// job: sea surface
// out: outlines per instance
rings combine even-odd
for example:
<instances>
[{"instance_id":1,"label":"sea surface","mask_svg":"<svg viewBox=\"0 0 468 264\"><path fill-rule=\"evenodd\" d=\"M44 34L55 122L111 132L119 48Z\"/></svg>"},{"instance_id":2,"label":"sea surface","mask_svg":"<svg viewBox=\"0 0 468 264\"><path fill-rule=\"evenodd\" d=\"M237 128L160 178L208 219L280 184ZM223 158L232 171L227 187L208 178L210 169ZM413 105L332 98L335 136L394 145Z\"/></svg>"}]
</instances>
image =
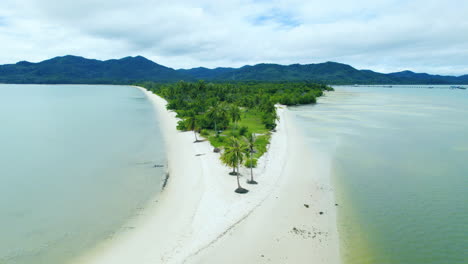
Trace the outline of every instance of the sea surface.
<instances>
[{"instance_id":1,"label":"sea surface","mask_svg":"<svg viewBox=\"0 0 468 264\"><path fill-rule=\"evenodd\" d=\"M140 90L125 86L68 85L0 85L0 264L63 264L116 233L126 228L125 223L134 216L153 197L159 193L166 168L154 168L156 164L166 165L162 136L152 105Z\"/></svg>"},{"instance_id":2,"label":"sea surface","mask_svg":"<svg viewBox=\"0 0 468 264\"><path fill-rule=\"evenodd\" d=\"M307 140L307 146L320 155L326 155L330 160L333 183L338 209L338 226L341 242L340 247L343 263L351 264L468 264L468 90L452 90L447 86L438 86L414 88L410 86L372 87L353 87L337 86L335 92L330 92L318 100L317 105L291 108L302 127Z\"/></svg>"}]
</instances>

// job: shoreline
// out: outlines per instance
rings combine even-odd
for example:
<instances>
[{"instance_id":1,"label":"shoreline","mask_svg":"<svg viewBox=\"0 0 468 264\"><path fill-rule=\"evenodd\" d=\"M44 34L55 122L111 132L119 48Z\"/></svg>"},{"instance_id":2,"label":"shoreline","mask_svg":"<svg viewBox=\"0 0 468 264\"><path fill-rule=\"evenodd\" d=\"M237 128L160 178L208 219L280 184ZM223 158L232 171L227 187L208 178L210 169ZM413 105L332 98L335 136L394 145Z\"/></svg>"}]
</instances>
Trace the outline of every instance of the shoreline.
<instances>
[{"instance_id":1,"label":"shoreline","mask_svg":"<svg viewBox=\"0 0 468 264\"><path fill-rule=\"evenodd\" d=\"M276 109L281 120L276 131L273 135L267 152L259 159L258 167L254 171L254 175L259 185L249 185L244 182L250 175L245 167L241 169L243 187L251 191L247 194L238 194L234 192L236 186L235 177L227 175L230 169L222 165L219 159L219 154L212 152L213 148L208 141L194 143L193 132L180 132L176 130L177 120L175 113L165 110L166 101L143 88L134 86L142 91L152 103L160 122L166 145L169 178L166 188L148 203L148 207L129 224L135 227L128 229L105 241L73 263L81 264L176 263L257 263L268 260L272 263L340 263L339 246L333 192L330 187L331 180L328 176L306 173L310 168L309 153L302 148L301 137L291 118L289 110L280 108ZM327 212L321 216L317 210Z\"/></svg>"}]
</instances>

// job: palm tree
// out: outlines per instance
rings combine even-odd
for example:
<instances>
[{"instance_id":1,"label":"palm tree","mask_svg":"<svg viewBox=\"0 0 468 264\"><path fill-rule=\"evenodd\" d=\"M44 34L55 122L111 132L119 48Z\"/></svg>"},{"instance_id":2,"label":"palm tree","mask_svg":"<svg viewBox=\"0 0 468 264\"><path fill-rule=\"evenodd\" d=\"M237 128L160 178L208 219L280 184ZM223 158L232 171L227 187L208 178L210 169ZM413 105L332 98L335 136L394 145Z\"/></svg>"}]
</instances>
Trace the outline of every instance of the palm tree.
<instances>
[{"instance_id":1,"label":"palm tree","mask_svg":"<svg viewBox=\"0 0 468 264\"><path fill-rule=\"evenodd\" d=\"M245 144L237 138L233 136L231 136L231 137L227 139L227 146L224 147L224 151L222 156L221 157L222 161L227 165L233 168L233 171L228 174L232 175L237 175L239 174L239 170L238 165L242 163L244 159L244 155L246 148ZM237 168L237 173L236 171Z\"/></svg>"},{"instance_id":2,"label":"palm tree","mask_svg":"<svg viewBox=\"0 0 468 264\"><path fill-rule=\"evenodd\" d=\"M221 156L221 160L224 164L233 169L233 171L228 174L232 175L237 175L236 169L237 165L237 159L234 152L230 151L229 147L225 147L224 151Z\"/></svg>"},{"instance_id":3,"label":"palm tree","mask_svg":"<svg viewBox=\"0 0 468 264\"><path fill-rule=\"evenodd\" d=\"M254 153L254 148L256 140L256 137L254 133L249 133L245 139L249 152L250 169L251 175L251 179L246 183L251 184L257 184L253 177L253 164L252 153Z\"/></svg>"},{"instance_id":4,"label":"palm tree","mask_svg":"<svg viewBox=\"0 0 468 264\"><path fill-rule=\"evenodd\" d=\"M240 183L240 179L239 166L243 162L245 153L248 149L247 145L242 141L234 137L230 137L228 143L229 144L225 147L224 152L221 157L222 162L227 165L233 168L233 172L236 176L237 180L237 188L234 192L241 193L246 193L249 191L241 187ZM237 174L235 171L237 167Z\"/></svg>"},{"instance_id":5,"label":"palm tree","mask_svg":"<svg viewBox=\"0 0 468 264\"><path fill-rule=\"evenodd\" d=\"M212 106L214 107L210 107L206 113L206 117L214 121L214 127L216 133L218 131L217 128L218 110L217 106Z\"/></svg>"},{"instance_id":6,"label":"palm tree","mask_svg":"<svg viewBox=\"0 0 468 264\"><path fill-rule=\"evenodd\" d=\"M258 109L262 112L268 113L272 113L276 111L276 108L274 104L267 100L260 102L258 106Z\"/></svg>"},{"instance_id":7,"label":"palm tree","mask_svg":"<svg viewBox=\"0 0 468 264\"><path fill-rule=\"evenodd\" d=\"M229 106L228 113L231 120L235 125L236 129L237 127L237 123L241 118L241 112L238 106L237 106L233 104Z\"/></svg>"},{"instance_id":8,"label":"palm tree","mask_svg":"<svg viewBox=\"0 0 468 264\"><path fill-rule=\"evenodd\" d=\"M219 132L217 127L217 123L222 121L228 119L228 115L227 111L226 106L224 103L220 103L213 106L207 111L207 117L212 120L213 120L215 128L214 126L214 128L217 136L219 135Z\"/></svg>"},{"instance_id":9,"label":"palm tree","mask_svg":"<svg viewBox=\"0 0 468 264\"><path fill-rule=\"evenodd\" d=\"M198 121L196 115L193 113L191 113L186 119L186 125L188 129L194 132L195 140L194 144L195 143L199 142L198 137L197 139L196 131L198 128Z\"/></svg>"}]
</instances>

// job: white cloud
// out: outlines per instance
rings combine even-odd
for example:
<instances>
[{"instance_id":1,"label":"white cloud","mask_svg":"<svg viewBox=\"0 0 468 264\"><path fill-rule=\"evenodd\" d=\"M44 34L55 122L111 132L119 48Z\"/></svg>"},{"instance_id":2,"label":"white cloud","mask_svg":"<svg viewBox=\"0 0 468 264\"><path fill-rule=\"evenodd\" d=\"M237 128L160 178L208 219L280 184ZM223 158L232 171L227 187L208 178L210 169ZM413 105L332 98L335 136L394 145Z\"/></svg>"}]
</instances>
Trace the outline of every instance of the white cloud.
<instances>
[{"instance_id":1,"label":"white cloud","mask_svg":"<svg viewBox=\"0 0 468 264\"><path fill-rule=\"evenodd\" d=\"M413 71L456 75L468 73L468 21L463 18L468 12L468 2L452 0L415 0L411 1L395 0L372 1L368 0L351 1L339 0L320 1L310 0L234 0L221 1L207 0L192 1L188 0L83 0L79 1L63 0L2 0L0 8L0 41L2 49L0 63L12 63L22 60L38 61L60 55L71 54L100 59L117 58L132 55L143 55L161 64L175 68L231 66L269 62L286 64L297 63L316 63L326 61L336 61L350 64L355 67L387 72L409 69Z\"/></svg>"}]
</instances>

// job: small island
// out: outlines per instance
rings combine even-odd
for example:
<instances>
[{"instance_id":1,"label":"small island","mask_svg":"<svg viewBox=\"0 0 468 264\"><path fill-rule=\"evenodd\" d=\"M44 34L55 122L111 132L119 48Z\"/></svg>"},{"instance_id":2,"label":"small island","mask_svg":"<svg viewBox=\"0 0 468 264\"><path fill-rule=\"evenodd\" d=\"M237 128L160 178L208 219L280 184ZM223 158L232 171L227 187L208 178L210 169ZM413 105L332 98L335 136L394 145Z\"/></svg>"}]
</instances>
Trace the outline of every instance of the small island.
<instances>
[{"instance_id":1,"label":"small island","mask_svg":"<svg viewBox=\"0 0 468 264\"><path fill-rule=\"evenodd\" d=\"M135 228L117 236L76 261L77 264L178 263L282 263L316 263L339 264L340 260L335 198L326 164L321 164L304 145L304 138L292 112L286 106L316 103L317 98L333 88L326 85L307 82L180 82L174 83L139 83L134 86L143 92L154 106L156 121L161 128L166 146L168 182L164 189L131 224ZM241 253L233 255L233 247Z\"/></svg>"},{"instance_id":2,"label":"small island","mask_svg":"<svg viewBox=\"0 0 468 264\"><path fill-rule=\"evenodd\" d=\"M167 109L176 112L179 119L177 129L181 131L194 131L194 143L201 142L197 134L210 141L214 152L221 152L220 158L222 163L232 168L230 175L237 176L237 187L234 192L241 193L247 193L248 189L242 187L239 178L239 166L250 168L250 179L247 184L257 184L254 178L252 169L257 166L258 159L267 151L267 147L270 142L271 134L276 129L276 123L279 119L275 105L279 104L289 106L316 103L316 98L323 95L323 91L333 91L332 87L326 85L306 82L260 82L208 83L201 80L197 82L186 82L182 81L171 84L162 84L147 82L138 84L168 101Z\"/></svg>"}]
</instances>

